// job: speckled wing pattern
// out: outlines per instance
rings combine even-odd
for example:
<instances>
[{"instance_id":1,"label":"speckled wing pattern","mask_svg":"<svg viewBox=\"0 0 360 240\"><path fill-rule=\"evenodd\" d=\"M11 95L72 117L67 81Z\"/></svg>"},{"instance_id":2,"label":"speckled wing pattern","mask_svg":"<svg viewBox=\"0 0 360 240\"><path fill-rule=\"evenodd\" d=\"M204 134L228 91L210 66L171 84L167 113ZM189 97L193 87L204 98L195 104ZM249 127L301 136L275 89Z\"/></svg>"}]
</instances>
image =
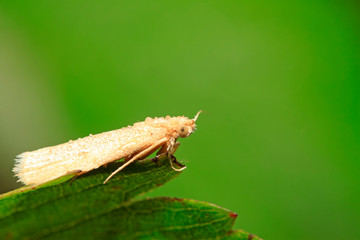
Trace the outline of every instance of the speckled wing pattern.
<instances>
[{"instance_id":1,"label":"speckled wing pattern","mask_svg":"<svg viewBox=\"0 0 360 240\"><path fill-rule=\"evenodd\" d=\"M71 170L89 171L97 168L107 163L123 158L139 151L149 146L153 143L165 137L166 133L166 129L160 127L156 127L148 125L144 122L140 122L132 126L126 127L121 129L88 136L77 140L54 146L44 148L29 152L25 152L17 156L16 163L14 170L16 176L18 176L20 181L26 184L37 184L45 182L67 174Z\"/></svg>"}]
</instances>

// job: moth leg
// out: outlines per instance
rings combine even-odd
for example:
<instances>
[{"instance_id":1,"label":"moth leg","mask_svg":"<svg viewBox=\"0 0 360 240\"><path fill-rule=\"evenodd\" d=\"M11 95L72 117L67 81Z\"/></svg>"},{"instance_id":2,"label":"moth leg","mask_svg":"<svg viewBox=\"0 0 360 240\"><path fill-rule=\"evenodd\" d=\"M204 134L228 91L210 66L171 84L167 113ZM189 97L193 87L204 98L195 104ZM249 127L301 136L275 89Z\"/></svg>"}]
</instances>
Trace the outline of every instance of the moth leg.
<instances>
[{"instance_id":1,"label":"moth leg","mask_svg":"<svg viewBox=\"0 0 360 240\"><path fill-rule=\"evenodd\" d=\"M180 142L175 142L172 146L167 143L163 145L157 153L156 156L165 155L163 154L173 155L178 148L180 144Z\"/></svg>"},{"instance_id":2,"label":"moth leg","mask_svg":"<svg viewBox=\"0 0 360 240\"><path fill-rule=\"evenodd\" d=\"M157 150L158 149L154 149L152 150L145 155L144 155L141 157L136 160L147 160L145 159ZM141 152L142 151L139 151L135 153L126 157L125 156L125 161L127 161L137 154ZM165 143L164 145L166 145Z\"/></svg>"},{"instance_id":3,"label":"moth leg","mask_svg":"<svg viewBox=\"0 0 360 240\"><path fill-rule=\"evenodd\" d=\"M173 146L171 150L170 148L169 154L174 155L175 151L177 150L180 145L180 142L176 142Z\"/></svg>"},{"instance_id":4,"label":"moth leg","mask_svg":"<svg viewBox=\"0 0 360 240\"><path fill-rule=\"evenodd\" d=\"M176 157L174 161L174 162L181 165L183 167L179 168L175 168L173 165L173 162L170 158L170 164L173 170L175 171L179 171L179 172L184 170L185 168L186 170L186 166L181 164L178 162L177 163Z\"/></svg>"},{"instance_id":5,"label":"moth leg","mask_svg":"<svg viewBox=\"0 0 360 240\"><path fill-rule=\"evenodd\" d=\"M170 161L171 166L173 170L177 171L181 171L185 169L187 167L183 165L182 166L180 169L176 168L173 166L173 162L171 156L172 155L173 155L178 148L180 144L180 142L176 142L170 146L168 142L167 143L163 145L159 151L157 153L156 157L167 154ZM176 162L176 159L175 160Z\"/></svg>"},{"instance_id":6,"label":"moth leg","mask_svg":"<svg viewBox=\"0 0 360 240\"><path fill-rule=\"evenodd\" d=\"M167 143L166 143L163 145L162 146L156 154L157 155L153 158L150 158L154 161L157 161L160 156L168 155L170 159L170 155L173 155L176 150L180 144L180 142L176 142L174 145L173 151L169 152L165 151L169 148L169 144ZM153 151L146 156L142 156L144 157L137 159L140 160L146 160L148 159L144 159L147 157L157 150L158 149L154 149Z\"/></svg>"},{"instance_id":7,"label":"moth leg","mask_svg":"<svg viewBox=\"0 0 360 240\"><path fill-rule=\"evenodd\" d=\"M168 138L163 138L151 146L142 151L138 153L126 162L111 174L104 182L104 184L112 177L117 173L123 169L128 165L133 162L141 158L142 157L147 156L153 151L154 151L159 148L163 145L168 141Z\"/></svg>"}]
</instances>

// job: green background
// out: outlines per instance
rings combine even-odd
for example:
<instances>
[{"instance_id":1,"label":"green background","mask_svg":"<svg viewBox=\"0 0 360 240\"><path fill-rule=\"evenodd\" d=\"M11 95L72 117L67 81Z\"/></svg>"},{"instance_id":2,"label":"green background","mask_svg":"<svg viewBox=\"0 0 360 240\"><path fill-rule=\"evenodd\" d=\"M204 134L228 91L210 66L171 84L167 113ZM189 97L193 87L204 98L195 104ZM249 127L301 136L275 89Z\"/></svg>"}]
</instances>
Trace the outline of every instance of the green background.
<instances>
[{"instance_id":1,"label":"green background","mask_svg":"<svg viewBox=\"0 0 360 240\"><path fill-rule=\"evenodd\" d=\"M76 139L87 135L120 128L142 120L149 116L183 115L193 117L198 110L204 110L198 121L198 129L189 139L183 139L176 156L188 166L181 176L155 191L151 195L184 197L211 202L237 212L239 216L235 226L267 239L360 239L360 177L360 31L359 4L348 1L74 1L0 1L0 193L20 186L12 175L13 159L19 153Z\"/></svg>"}]
</instances>

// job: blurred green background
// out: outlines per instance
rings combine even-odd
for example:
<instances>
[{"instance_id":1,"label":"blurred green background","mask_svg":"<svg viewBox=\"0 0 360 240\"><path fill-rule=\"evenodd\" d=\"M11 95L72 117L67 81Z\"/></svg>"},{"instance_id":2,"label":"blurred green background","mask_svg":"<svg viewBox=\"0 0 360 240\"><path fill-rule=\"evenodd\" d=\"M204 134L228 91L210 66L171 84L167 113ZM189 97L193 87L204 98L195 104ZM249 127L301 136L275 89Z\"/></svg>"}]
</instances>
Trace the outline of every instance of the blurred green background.
<instances>
[{"instance_id":1,"label":"blurred green background","mask_svg":"<svg viewBox=\"0 0 360 240\"><path fill-rule=\"evenodd\" d=\"M0 192L5 192L20 186L12 175L13 159L19 153L61 143L72 139L123 127L151 116L182 115L193 117L198 110L204 110L198 121L198 129L190 138L184 139L177 153L178 159L186 161L187 168L181 176L150 194L191 198L211 202L237 212L239 216L235 226L267 239L360 239L360 180L359 176L360 164L360 57L359 4L348 1L77 1L1 1L0 6Z\"/></svg>"}]
</instances>

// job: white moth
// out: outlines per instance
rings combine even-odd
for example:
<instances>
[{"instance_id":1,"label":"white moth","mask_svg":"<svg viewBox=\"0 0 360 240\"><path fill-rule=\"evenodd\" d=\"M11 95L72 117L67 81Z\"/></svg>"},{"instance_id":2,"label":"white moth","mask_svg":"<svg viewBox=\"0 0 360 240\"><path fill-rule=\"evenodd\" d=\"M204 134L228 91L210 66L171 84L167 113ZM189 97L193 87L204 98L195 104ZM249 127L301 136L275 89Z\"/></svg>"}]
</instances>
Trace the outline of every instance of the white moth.
<instances>
[{"instance_id":1,"label":"white moth","mask_svg":"<svg viewBox=\"0 0 360 240\"><path fill-rule=\"evenodd\" d=\"M104 182L105 183L113 176L131 163L137 160L144 159L152 153L159 149L156 155L165 154L173 154L179 145L176 141L179 137L183 138L189 136L195 129L195 123L201 111L199 111L193 120L183 116L173 117L167 116L164 118L152 118L148 117L145 121L136 123L132 126L125 127L120 129L89 136L73 141L58 145L44 148L29 152L25 152L17 156L16 163L13 170L19 181L27 185L33 184L37 185L54 179L74 171L79 171L79 175L100 167L101 166L119 159L124 159L125 163L110 175Z\"/></svg>"}]
</instances>

